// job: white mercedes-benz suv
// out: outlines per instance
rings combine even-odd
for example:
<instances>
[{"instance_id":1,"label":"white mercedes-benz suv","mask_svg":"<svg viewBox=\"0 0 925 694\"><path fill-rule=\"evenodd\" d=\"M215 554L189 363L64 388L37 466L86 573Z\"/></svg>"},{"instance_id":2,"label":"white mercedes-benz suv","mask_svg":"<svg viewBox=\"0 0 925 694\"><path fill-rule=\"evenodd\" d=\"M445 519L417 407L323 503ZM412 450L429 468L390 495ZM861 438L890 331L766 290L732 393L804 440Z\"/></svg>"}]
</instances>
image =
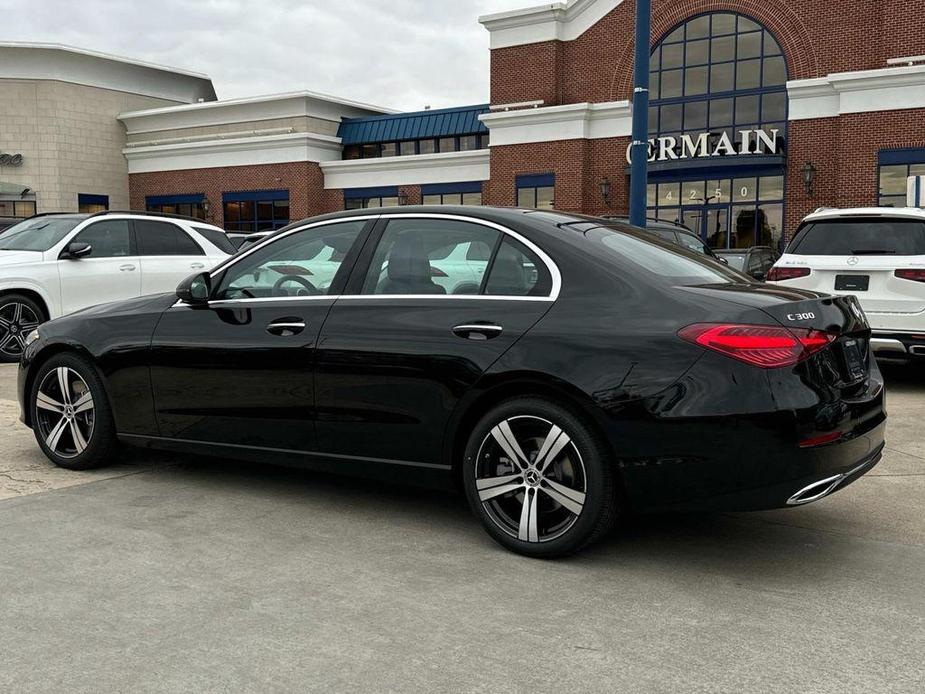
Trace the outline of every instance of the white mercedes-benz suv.
<instances>
[{"instance_id":1,"label":"white mercedes-benz suv","mask_svg":"<svg viewBox=\"0 0 925 694\"><path fill-rule=\"evenodd\" d=\"M872 328L872 349L883 357L908 359L916 356L925 358L925 210L914 208L858 208L854 209L820 209L804 219L783 255L769 272L767 280L785 285L840 295L853 295L858 298Z\"/></svg>"},{"instance_id":2,"label":"white mercedes-benz suv","mask_svg":"<svg viewBox=\"0 0 925 694\"><path fill-rule=\"evenodd\" d=\"M133 212L106 212L97 214L54 214L32 217L5 230L0 237L0 362L19 361L27 335L41 323L92 305L159 292L172 291L181 280L195 272L210 268L227 258L235 250L222 229L196 220Z\"/></svg>"}]
</instances>

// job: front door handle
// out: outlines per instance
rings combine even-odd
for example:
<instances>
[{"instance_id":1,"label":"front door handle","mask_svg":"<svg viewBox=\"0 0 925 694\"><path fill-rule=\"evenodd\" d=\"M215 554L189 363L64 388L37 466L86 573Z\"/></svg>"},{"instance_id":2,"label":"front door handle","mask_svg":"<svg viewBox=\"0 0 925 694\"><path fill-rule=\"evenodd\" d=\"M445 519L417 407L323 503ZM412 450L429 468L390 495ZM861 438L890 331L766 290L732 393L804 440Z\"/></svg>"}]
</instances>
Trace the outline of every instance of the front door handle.
<instances>
[{"instance_id":1,"label":"front door handle","mask_svg":"<svg viewBox=\"0 0 925 694\"><path fill-rule=\"evenodd\" d=\"M302 320L298 318L283 318L272 322L266 326L266 332L276 336L293 336L302 333L306 327L306 323Z\"/></svg>"},{"instance_id":2,"label":"front door handle","mask_svg":"<svg viewBox=\"0 0 925 694\"><path fill-rule=\"evenodd\" d=\"M202 269L205 267L203 263L195 262L190 265L191 270L192 269Z\"/></svg>"},{"instance_id":3,"label":"front door handle","mask_svg":"<svg viewBox=\"0 0 925 694\"><path fill-rule=\"evenodd\" d=\"M462 338L474 340L487 340L492 339L501 335L503 331L503 327L497 324L483 323L459 324L452 329L454 334Z\"/></svg>"},{"instance_id":4,"label":"front door handle","mask_svg":"<svg viewBox=\"0 0 925 694\"><path fill-rule=\"evenodd\" d=\"M132 264L124 264L119 267L119 271L125 272L134 271L136 268L136 266Z\"/></svg>"}]
</instances>

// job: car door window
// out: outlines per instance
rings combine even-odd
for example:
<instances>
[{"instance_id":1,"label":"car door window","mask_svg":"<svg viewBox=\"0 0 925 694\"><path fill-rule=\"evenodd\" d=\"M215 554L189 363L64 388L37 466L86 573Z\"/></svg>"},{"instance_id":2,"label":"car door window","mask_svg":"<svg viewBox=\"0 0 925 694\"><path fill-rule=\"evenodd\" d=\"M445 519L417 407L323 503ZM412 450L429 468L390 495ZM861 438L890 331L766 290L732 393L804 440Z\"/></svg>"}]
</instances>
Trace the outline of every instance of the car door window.
<instances>
[{"instance_id":1,"label":"car door window","mask_svg":"<svg viewBox=\"0 0 925 694\"><path fill-rule=\"evenodd\" d=\"M118 219L96 222L80 232L72 239L71 243L88 243L92 249L89 255L84 257L100 258L123 257L132 255L132 248L130 224L129 220Z\"/></svg>"},{"instance_id":2,"label":"car door window","mask_svg":"<svg viewBox=\"0 0 925 694\"><path fill-rule=\"evenodd\" d=\"M485 250L494 248L500 235L499 231L474 223L454 220L422 218L393 220L389 222L377 246L364 282L362 294L395 295L455 295L478 294L489 261L490 251L486 254Z\"/></svg>"},{"instance_id":3,"label":"car door window","mask_svg":"<svg viewBox=\"0 0 925 694\"><path fill-rule=\"evenodd\" d=\"M756 252L748 254L748 260L746 268L746 272L751 275L760 274L762 267L761 255Z\"/></svg>"},{"instance_id":4,"label":"car door window","mask_svg":"<svg viewBox=\"0 0 925 694\"><path fill-rule=\"evenodd\" d=\"M153 220L135 220L134 224L139 252L140 256L201 256L206 254L202 248L184 231L175 225L170 223Z\"/></svg>"},{"instance_id":5,"label":"car door window","mask_svg":"<svg viewBox=\"0 0 925 694\"><path fill-rule=\"evenodd\" d=\"M366 224L365 219L314 227L292 233L261 246L230 267L224 274L214 296L223 300L233 299L325 295L329 293L344 260Z\"/></svg>"},{"instance_id":6,"label":"car door window","mask_svg":"<svg viewBox=\"0 0 925 694\"><path fill-rule=\"evenodd\" d=\"M485 295L502 296L547 296L551 288L551 278L545 265L526 246L512 238L504 238L491 265L485 288Z\"/></svg>"}]
</instances>

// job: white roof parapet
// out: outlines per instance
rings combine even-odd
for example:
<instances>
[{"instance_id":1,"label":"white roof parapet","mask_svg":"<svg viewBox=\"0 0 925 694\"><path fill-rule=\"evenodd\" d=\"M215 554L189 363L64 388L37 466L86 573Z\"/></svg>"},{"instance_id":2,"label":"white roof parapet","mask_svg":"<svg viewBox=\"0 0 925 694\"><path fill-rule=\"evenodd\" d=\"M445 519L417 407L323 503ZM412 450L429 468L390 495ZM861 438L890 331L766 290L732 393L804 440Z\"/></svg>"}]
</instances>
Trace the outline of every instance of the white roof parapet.
<instances>
[{"instance_id":1,"label":"white roof parapet","mask_svg":"<svg viewBox=\"0 0 925 694\"><path fill-rule=\"evenodd\" d=\"M632 129L632 106L629 100L603 103L581 103L520 110L493 112L479 116L480 120L489 128L491 147L574 139L598 139L630 136Z\"/></svg>"},{"instance_id":2,"label":"white roof parapet","mask_svg":"<svg viewBox=\"0 0 925 694\"><path fill-rule=\"evenodd\" d=\"M886 61L888 66L905 65L911 66L919 63L925 63L925 55L921 55L919 56L903 57L895 58L891 58Z\"/></svg>"},{"instance_id":3,"label":"white roof parapet","mask_svg":"<svg viewBox=\"0 0 925 694\"><path fill-rule=\"evenodd\" d=\"M305 116L338 122L343 118L353 118L394 113L394 110L310 91L305 90L285 93L189 104L122 113L118 117L126 127L127 133L131 135L194 127L201 127Z\"/></svg>"},{"instance_id":4,"label":"white roof parapet","mask_svg":"<svg viewBox=\"0 0 925 694\"><path fill-rule=\"evenodd\" d=\"M480 17L479 21L491 34L490 45L492 49L556 40L569 41L576 39L618 6L625 0L568 0L564 2L555 2L521 9L490 14Z\"/></svg>"},{"instance_id":5,"label":"white roof parapet","mask_svg":"<svg viewBox=\"0 0 925 694\"><path fill-rule=\"evenodd\" d=\"M839 116L845 114L920 108L925 108L925 64L829 74L825 77L791 81L787 82L789 101L789 120L798 120Z\"/></svg>"},{"instance_id":6,"label":"white roof parapet","mask_svg":"<svg viewBox=\"0 0 925 694\"><path fill-rule=\"evenodd\" d=\"M214 101L216 95L211 79L205 74L57 43L1 41L0 46L0 79L45 80L59 81L159 98L182 103L193 103L199 100Z\"/></svg>"}]
</instances>

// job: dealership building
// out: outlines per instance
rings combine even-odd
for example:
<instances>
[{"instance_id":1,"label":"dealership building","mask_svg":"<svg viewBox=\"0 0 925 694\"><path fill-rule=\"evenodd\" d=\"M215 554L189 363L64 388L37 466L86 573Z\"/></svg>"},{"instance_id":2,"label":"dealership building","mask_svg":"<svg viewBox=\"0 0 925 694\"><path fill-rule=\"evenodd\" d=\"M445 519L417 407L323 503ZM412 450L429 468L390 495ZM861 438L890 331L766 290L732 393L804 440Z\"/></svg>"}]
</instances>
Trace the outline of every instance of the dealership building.
<instances>
[{"instance_id":1,"label":"dealership building","mask_svg":"<svg viewBox=\"0 0 925 694\"><path fill-rule=\"evenodd\" d=\"M631 138L635 3L631 0L572 0L480 17L490 36L490 102L408 114L310 92L217 101L210 81L203 75L60 47L0 43L0 216L19 215L31 203L40 211L98 206L143 208L201 216L232 231L277 228L294 219L346 208L425 203L547 207L592 214L627 214L629 186L627 152ZM904 205L907 176L925 173L925 33L911 17L909 0L653 0L649 126L650 150L648 201L650 216L685 223L718 248L776 243L793 232L802 217L819 206Z\"/></svg>"}]
</instances>

